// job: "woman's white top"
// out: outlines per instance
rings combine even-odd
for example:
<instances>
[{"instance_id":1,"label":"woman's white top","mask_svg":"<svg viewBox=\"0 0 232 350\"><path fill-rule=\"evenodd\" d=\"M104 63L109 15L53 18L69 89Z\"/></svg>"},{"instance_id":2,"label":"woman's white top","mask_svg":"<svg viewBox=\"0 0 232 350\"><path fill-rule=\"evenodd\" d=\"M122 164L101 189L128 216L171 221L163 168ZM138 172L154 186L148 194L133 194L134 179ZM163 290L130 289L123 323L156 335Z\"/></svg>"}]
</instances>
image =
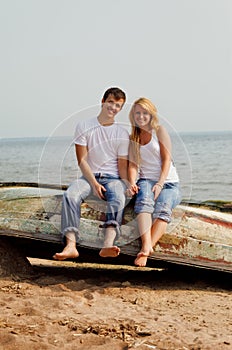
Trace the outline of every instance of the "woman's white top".
<instances>
[{"instance_id":1,"label":"woman's white top","mask_svg":"<svg viewBox=\"0 0 232 350\"><path fill-rule=\"evenodd\" d=\"M161 161L160 148L158 140L156 135L154 131L153 133L150 142L144 145L140 145L140 150L141 162L139 172L139 178L143 178L150 179L156 181L158 181L160 176L161 170ZM176 168L172 160L171 162L169 172L165 182L179 182L179 179Z\"/></svg>"}]
</instances>

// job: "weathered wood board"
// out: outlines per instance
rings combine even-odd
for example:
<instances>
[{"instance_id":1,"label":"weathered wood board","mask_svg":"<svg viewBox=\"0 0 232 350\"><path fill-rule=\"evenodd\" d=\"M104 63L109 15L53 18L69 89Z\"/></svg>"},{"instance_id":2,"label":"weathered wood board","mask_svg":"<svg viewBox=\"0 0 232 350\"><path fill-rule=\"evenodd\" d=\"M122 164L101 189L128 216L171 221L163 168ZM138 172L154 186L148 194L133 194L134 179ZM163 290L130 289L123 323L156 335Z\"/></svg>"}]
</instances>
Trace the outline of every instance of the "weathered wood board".
<instances>
[{"instance_id":1,"label":"weathered wood board","mask_svg":"<svg viewBox=\"0 0 232 350\"><path fill-rule=\"evenodd\" d=\"M182 264L193 265L206 268L210 268L232 272L232 214L184 205L180 205L173 212L173 218L166 233L157 244L153 255L148 259L157 259ZM48 188L9 186L1 186L0 191L0 235L5 236L18 237L41 241L60 243L62 242L60 231L60 215L63 190ZM103 236L101 225L104 220L104 204L90 198L82 207L82 216L80 228L80 239L78 243L79 247L87 247L91 249L98 249L102 246ZM122 234L117 243L121 248L122 253L135 256L140 248L140 241L132 205L128 205L125 210L124 221L122 228Z\"/></svg>"}]
</instances>

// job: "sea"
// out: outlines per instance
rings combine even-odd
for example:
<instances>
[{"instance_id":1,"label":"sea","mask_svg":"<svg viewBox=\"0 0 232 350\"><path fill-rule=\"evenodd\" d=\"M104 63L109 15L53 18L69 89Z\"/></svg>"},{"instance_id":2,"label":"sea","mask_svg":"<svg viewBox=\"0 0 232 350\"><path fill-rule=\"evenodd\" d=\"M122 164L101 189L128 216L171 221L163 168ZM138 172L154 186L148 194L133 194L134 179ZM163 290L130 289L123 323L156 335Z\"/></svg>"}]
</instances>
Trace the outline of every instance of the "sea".
<instances>
[{"instance_id":1,"label":"sea","mask_svg":"<svg viewBox=\"0 0 232 350\"><path fill-rule=\"evenodd\" d=\"M173 160L179 174L182 193L182 198L187 201L197 202L214 201L232 201L232 131L226 132L203 132L193 133L187 132L171 135L172 141L172 150ZM1 138L0 141L1 150L0 155L0 182L30 182L42 184L63 185L68 185L80 175L76 160L74 146L72 137L60 137L20 138Z\"/></svg>"}]
</instances>

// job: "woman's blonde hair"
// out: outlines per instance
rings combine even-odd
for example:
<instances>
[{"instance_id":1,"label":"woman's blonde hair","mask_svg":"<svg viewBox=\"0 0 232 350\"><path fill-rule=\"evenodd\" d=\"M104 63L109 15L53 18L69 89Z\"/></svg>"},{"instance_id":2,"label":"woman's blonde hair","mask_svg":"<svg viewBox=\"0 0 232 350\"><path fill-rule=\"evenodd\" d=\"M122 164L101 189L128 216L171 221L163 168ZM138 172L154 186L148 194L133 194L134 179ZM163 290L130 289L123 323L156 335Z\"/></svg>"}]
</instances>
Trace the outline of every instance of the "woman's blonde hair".
<instances>
[{"instance_id":1,"label":"woman's blonde hair","mask_svg":"<svg viewBox=\"0 0 232 350\"><path fill-rule=\"evenodd\" d=\"M134 119L134 110L137 104L138 105L139 105L143 108L151 115L150 124L151 129L157 131L159 127L159 120L157 114L158 114L157 109L153 103L148 99L144 97L141 97L133 103L132 107L130 111L129 116L130 121L132 130L131 129L130 142L130 159L134 162L139 166L140 162L140 137L141 131L140 127L137 126Z\"/></svg>"}]
</instances>

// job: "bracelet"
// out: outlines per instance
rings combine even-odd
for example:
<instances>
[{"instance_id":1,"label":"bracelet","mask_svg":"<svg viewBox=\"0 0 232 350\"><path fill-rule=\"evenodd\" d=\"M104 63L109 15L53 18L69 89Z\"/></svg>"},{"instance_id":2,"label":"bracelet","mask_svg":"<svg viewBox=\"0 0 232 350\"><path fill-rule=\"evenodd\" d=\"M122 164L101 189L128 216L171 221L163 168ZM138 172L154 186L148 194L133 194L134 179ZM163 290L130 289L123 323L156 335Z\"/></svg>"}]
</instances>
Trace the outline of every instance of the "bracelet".
<instances>
[{"instance_id":1,"label":"bracelet","mask_svg":"<svg viewBox=\"0 0 232 350\"><path fill-rule=\"evenodd\" d=\"M162 189L163 189L163 185L162 185L158 182L155 184L157 185Z\"/></svg>"}]
</instances>

